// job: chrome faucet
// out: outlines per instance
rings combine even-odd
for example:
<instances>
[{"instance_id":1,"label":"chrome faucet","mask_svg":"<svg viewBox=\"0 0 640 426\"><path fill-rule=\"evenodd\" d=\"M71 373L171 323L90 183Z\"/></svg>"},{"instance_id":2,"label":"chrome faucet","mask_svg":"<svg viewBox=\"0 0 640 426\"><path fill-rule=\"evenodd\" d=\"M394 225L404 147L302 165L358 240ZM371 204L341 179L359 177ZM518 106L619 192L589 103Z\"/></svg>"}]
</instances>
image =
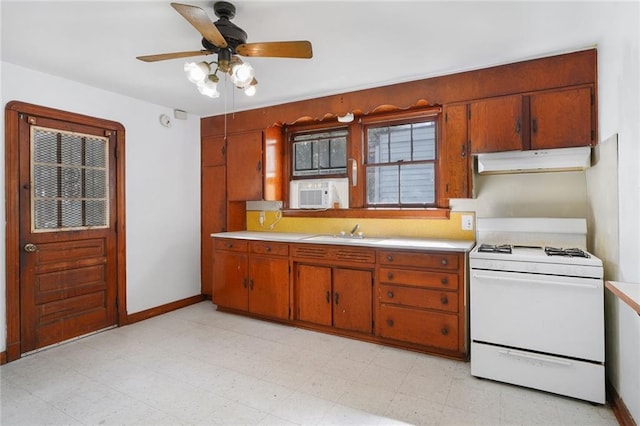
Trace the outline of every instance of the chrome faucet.
<instances>
[{"instance_id":1,"label":"chrome faucet","mask_svg":"<svg viewBox=\"0 0 640 426\"><path fill-rule=\"evenodd\" d=\"M353 237L356 232L357 232L359 228L359 224L357 224L351 229L350 233L350 237L351 236Z\"/></svg>"}]
</instances>

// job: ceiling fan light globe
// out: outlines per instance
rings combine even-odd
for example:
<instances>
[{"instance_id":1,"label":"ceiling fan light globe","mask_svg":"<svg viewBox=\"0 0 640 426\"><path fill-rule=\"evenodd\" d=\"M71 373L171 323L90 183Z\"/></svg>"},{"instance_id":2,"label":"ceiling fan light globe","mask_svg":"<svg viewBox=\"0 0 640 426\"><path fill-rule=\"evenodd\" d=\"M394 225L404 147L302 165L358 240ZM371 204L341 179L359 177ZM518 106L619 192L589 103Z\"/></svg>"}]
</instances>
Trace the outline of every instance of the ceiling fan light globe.
<instances>
[{"instance_id":1,"label":"ceiling fan light globe","mask_svg":"<svg viewBox=\"0 0 640 426\"><path fill-rule=\"evenodd\" d=\"M252 97L253 96L256 94L256 85L250 85L250 86L246 88L244 92L246 96Z\"/></svg>"},{"instance_id":2,"label":"ceiling fan light globe","mask_svg":"<svg viewBox=\"0 0 640 426\"><path fill-rule=\"evenodd\" d=\"M219 98L220 94L217 89L217 82L213 81L213 80L209 78L197 84L198 89L201 94L213 98Z\"/></svg>"},{"instance_id":3,"label":"ceiling fan light globe","mask_svg":"<svg viewBox=\"0 0 640 426\"><path fill-rule=\"evenodd\" d=\"M255 71L251 65L247 63L241 63L233 66L231 70L231 80L238 88L243 88L250 84L253 80L255 75Z\"/></svg>"},{"instance_id":4,"label":"ceiling fan light globe","mask_svg":"<svg viewBox=\"0 0 640 426\"><path fill-rule=\"evenodd\" d=\"M210 72L210 67L208 63L204 62L195 63L193 62L188 62L184 64L184 71L186 72L188 80L194 84L198 84L205 81Z\"/></svg>"}]
</instances>

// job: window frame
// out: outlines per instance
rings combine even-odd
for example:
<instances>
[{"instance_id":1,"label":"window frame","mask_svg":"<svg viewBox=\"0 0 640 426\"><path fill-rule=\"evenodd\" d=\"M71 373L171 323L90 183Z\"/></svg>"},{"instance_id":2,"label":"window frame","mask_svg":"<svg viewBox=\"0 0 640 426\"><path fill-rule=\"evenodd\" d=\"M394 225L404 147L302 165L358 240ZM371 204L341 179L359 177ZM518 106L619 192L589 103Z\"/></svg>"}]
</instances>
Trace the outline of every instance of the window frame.
<instances>
[{"instance_id":1,"label":"window frame","mask_svg":"<svg viewBox=\"0 0 640 426\"><path fill-rule=\"evenodd\" d=\"M441 143L441 107L417 111L403 111L362 118L360 121L361 145L362 185L362 206L367 209L389 208L396 209L418 208L423 209L438 208L440 203L439 194L439 176L441 172L440 158L439 154ZM434 194L433 202L427 203L402 203L398 193L398 203L385 203L369 204L367 198L367 170L371 167L380 167L396 165L413 165L415 164L433 164L434 176L433 188ZM434 158L429 160L408 161L404 160L373 164L368 162L368 128L387 127L408 124L422 123L423 122L433 122L435 127L435 135ZM403 188L399 184L399 191Z\"/></svg>"},{"instance_id":2,"label":"window frame","mask_svg":"<svg viewBox=\"0 0 640 426\"><path fill-rule=\"evenodd\" d=\"M349 147L351 144L351 130L349 125L332 121L333 122L313 125L294 125L288 126L284 129L288 159L286 167L288 172L286 181L331 178L342 178L347 177L348 173L349 159ZM323 133L340 130L344 130L346 134L345 159L345 171L337 173L323 173L294 176L294 166L295 158L294 139L296 135L303 134Z\"/></svg>"}]
</instances>

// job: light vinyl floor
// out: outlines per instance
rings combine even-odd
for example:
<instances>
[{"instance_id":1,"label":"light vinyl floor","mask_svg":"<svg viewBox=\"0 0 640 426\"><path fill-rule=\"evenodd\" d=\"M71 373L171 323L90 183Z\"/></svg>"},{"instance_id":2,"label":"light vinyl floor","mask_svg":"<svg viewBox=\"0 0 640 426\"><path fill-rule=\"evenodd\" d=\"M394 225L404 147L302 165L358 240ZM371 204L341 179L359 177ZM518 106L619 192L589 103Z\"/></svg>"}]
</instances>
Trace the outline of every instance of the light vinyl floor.
<instances>
[{"instance_id":1,"label":"light vinyl floor","mask_svg":"<svg viewBox=\"0 0 640 426\"><path fill-rule=\"evenodd\" d=\"M0 367L1 425L65 424L74 425L130 424L135 425L398 425L402 424L439 425L483 424L496 425L616 425L616 419L609 407L472 377L468 363L392 348L218 312L210 302L202 302L152 319L97 334L36 353Z\"/></svg>"}]
</instances>

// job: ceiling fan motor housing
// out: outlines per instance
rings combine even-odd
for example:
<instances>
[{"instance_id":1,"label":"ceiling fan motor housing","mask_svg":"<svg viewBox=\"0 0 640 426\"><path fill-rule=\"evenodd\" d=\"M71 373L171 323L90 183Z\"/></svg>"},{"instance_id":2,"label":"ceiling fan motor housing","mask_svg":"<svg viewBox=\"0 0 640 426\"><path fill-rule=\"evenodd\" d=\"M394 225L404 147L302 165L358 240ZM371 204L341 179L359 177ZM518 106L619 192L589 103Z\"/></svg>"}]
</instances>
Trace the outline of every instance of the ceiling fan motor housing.
<instances>
[{"instance_id":1,"label":"ceiling fan motor housing","mask_svg":"<svg viewBox=\"0 0 640 426\"><path fill-rule=\"evenodd\" d=\"M232 55L236 53L236 46L247 43L247 33L242 29L230 21L235 15L236 10L234 5L228 2L223 1L219 1L214 4L214 11L219 20L213 23L226 40L228 45L227 49L231 51ZM222 49L203 38L202 41L202 46L206 49L217 53Z\"/></svg>"}]
</instances>

